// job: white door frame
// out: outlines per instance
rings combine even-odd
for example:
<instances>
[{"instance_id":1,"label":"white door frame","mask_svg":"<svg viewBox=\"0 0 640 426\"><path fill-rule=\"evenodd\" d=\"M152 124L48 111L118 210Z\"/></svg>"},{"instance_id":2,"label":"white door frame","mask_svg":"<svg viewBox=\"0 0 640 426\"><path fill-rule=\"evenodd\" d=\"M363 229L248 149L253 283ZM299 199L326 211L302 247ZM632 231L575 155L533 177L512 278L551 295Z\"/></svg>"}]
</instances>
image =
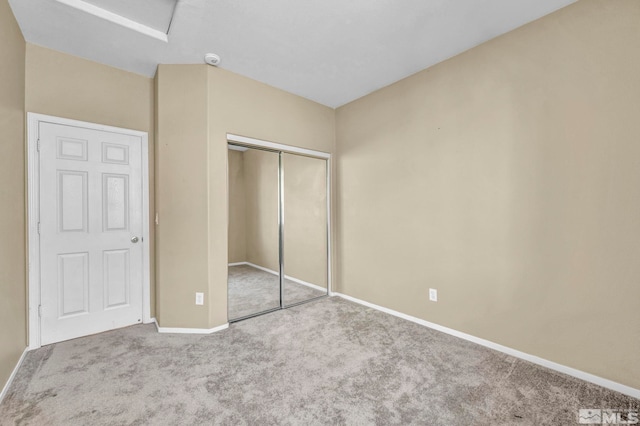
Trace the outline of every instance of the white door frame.
<instances>
[{"instance_id":1,"label":"white door frame","mask_svg":"<svg viewBox=\"0 0 640 426\"><path fill-rule=\"evenodd\" d=\"M142 303L143 323L153 323L150 313L150 261L149 196L148 132L144 132L34 113L27 112L27 164L28 174L27 178L28 198L28 290L28 344L29 350L41 347L41 334L39 307L41 303L40 256L40 237L38 229L40 205L39 200L39 126L41 122L123 134L141 138L142 160L141 168L142 172L142 226L142 256L143 260L142 271L143 280L142 285Z\"/></svg>"}]
</instances>

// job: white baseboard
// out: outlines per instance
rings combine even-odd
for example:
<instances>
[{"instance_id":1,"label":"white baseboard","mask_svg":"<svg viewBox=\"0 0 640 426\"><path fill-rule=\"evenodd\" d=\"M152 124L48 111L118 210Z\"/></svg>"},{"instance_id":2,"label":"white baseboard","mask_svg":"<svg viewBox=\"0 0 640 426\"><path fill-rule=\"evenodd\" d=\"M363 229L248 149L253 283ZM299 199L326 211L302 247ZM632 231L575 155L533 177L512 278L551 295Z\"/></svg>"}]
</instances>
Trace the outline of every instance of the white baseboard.
<instances>
[{"instance_id":1,"label":"white baseboard","mask_svg":"<svg viewBox=\"0 0 640 426\"><path fill-rule=\"evenodd\" d=\"M161 333L189 334L210 334L227 329L229 327L229 323L224 324L210 329L194 328L167 327L160 327L155 319L154 320L158 332Z\"/></svg>"},{"instance_id":2,"label":"white baseboard","mask_svg":"<svg viewBox=\"0 0 640 426\"><path fill-rule=\"evenodd\" d=\"M293 277L285 275L285 279L289 280L296 283L300 284L325 293L327 292L327 289L317 285L303 281Z\"/></svg>"},{"instance_id":3,"label":"white baseboard","mask_svg":"<svg viewBox=\"0 0 640 426\"><path fill-rule=\"evenodd\" d=\"M29 348L25 348L15 367L6 382L0 394L0 402L1 404L3 400L7 393L10 386L14 379L16 374L20 367L24 359L26 354L29 350Z\"/></svg>"},{"instance_id":4,"label":"white baseboard","mask_svg":"<svg viewBox=\"0 0 640 426\"><path fill-rule=\"evenodd\" d=\"M640 399L640 390L570 367L529 354L474 336L415 317L377 305L340 293L331 293L334 295L345 299L418 324L492 349L568 375L621 393L635 398Z\"/></svg>"},{"instance_id":5,"label":"white baseboard","mask_svg":"<svg viewBox=\"0 0 640 426\"><path fill-rule=\"evenodd\" d=\"M144 321L143 319L143 324L150 324L155 323L157 326L157 322L155 317L150 318L148 321Z\"/></svg>"},{"instance_id":6,"label":"white baseboard","mask_svg":"<svg viewBox=\"0 0 640 426\"><path fill-rule=\"evenodd\" d=\"M322 287L299 279L286 275L285 274L285 279L289 280L294 282L314 289L323 292L327 292L327 289ZM267 272L274 275L279 275L279 272L254 264L250 262L239 262L235 263L231 263L227 266L240 266L244 265L253 267L260 270Z\"/></svg>"},{"instance_id":7,"label":"white baseboard","mask_svg":"<svg viewBox=\"0 0 640 426\"><path fill-rule=\"evenodd\" d=\"M257 269L267 272L274 275L279 275L279 273L273 270L268 269L268 268L257 265L250 262L242 262L234 265L232 264L228 265L231 266L242 266L240 265L250 266Z\"/></svg>"}]
</instances>

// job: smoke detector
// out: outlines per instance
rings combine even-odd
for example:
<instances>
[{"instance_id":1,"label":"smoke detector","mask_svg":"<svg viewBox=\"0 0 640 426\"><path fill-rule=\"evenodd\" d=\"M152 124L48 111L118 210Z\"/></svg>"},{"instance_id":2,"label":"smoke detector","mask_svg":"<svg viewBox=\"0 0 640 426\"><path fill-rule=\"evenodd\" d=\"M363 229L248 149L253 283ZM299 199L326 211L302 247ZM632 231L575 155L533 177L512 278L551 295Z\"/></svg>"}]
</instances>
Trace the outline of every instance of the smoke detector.
<instances>
[{"instance_id":1,"label":"smoke detector","mask_svg":"<svg viewBox=\"0 0 640 426\"><path fill-rule=\"evenodd\" d=\"M205 55L204 59L207 64L214 66L218 66L221 61L220 57L218 55L211 53L209 53Z\"/></svg>"}]
</instances>

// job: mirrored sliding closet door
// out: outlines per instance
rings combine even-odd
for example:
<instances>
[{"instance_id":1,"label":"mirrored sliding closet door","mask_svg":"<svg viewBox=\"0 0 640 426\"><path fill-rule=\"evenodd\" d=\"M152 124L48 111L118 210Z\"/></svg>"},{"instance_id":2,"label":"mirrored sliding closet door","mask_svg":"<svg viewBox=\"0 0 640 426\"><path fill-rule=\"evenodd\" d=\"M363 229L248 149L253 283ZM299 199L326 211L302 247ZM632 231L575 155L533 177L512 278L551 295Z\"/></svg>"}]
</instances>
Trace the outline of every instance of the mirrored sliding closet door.
<instances>
[{"instance_id":1,"label":"mirrored sliding closet door","mask_svg":"<svg viewBox=\"0 0 640 426\"><path fill-rule=\"evenodd\" d=\"M228 316L230 320L238 319L281 308L281 302L279 268L280 261L279 246L279 153L229 145L228 155L229 191L229 204L228 247L229 257L228 280Z\"/></svg>"},{"instance_id":2,"label":"mirrored sliding closet door","mask_svg":"<svg viewBox=\"0 0 640 426\"><path fill-rule=\"evenodd\" d=\"M300 155L282 150L264 148L230 142L228 147L229 223L228 316L230 321L236 321L313 300L327 295L329 290L328 162L326 158L320 158L308 155Z\"/></svg>"},{"instance_id":3,"label":"mirrored sliding closet door","mask_svg":"<svg viewBox=\"0 0 640 426\"><path fill-rule=\"evenodd\" d=\"M283 243L284 260L283 305L288 306L326 295L328 286L328 265L327 200L327 160L286 153L281 153L283 186L284 244Z\"/></svg>"}]
</instances>

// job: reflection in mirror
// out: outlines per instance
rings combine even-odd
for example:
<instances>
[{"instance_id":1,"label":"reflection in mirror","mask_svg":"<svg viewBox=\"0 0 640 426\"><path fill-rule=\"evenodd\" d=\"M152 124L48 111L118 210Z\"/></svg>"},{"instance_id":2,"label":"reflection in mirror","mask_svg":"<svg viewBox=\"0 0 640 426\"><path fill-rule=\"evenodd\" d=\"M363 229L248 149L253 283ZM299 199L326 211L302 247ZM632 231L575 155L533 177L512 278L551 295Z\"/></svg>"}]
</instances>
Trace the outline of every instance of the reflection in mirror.
<instances>
[{"instance_id":1,"label":"reflection in mirror","mask_svg":"<svg viewBox=\"0 0 640 426\"><path fill-rule=\"evenodd\" d=\"M280 308L279 249L278 193L279 153L229 145L228 156L229 178L229 227L228 250L229 254L228 285L228 318L233 320Z\"/></svg>"},{"instance_id":2,"label":"reflection in mirror","mask_svg":"<svg viewBox=\"0 0 640 426\"><path fill-rule=\"evenodd\" d=\"M326 295L328 291L327 210L327 160L286 153L282 153L284 224L284 269L283 304L288 306Z\"/></svg>"}]
</instances>

